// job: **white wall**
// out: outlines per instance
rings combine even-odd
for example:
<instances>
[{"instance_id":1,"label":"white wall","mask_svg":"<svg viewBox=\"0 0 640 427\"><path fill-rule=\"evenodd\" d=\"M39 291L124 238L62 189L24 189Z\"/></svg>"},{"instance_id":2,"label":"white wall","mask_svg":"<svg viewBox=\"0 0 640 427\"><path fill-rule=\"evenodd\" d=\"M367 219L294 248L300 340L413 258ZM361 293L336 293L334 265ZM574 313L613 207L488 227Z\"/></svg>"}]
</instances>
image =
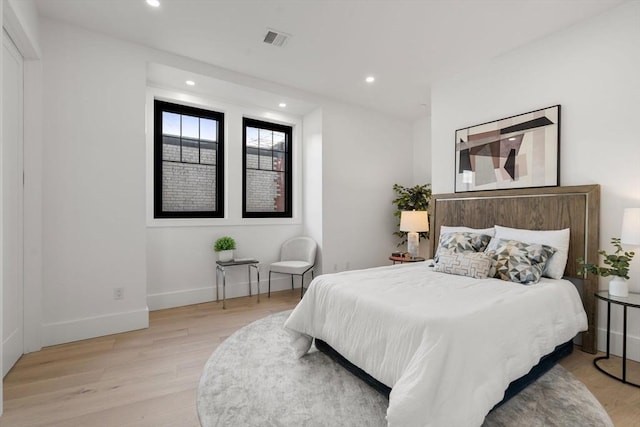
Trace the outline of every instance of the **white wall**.
<instances>
[{"instance_id":1,"label":"white wall","mask_svg":"<svg viewBox=\"0 0 640 427\"><path fill-rule=\"evenodd\" d=\"M432 182L431 169L431 116L425 116L415 121L413 125L413 185L421 185ZM432 257L432 252L430 240L422 240L421 238L419 248L419 255L427 259ZM407 250L406 246L401 249Z\"/></svg>"},{"instance_id":2,"label":"white wall","mask_svg":"<svg viewBox=\"0 0 640 427\"><path fill-rule=\"evenodd\" d=\"M432 90L432 165L434 193L454 192L454 130L461 128L561 103L561 185L575 185L597 183L601 185L601 212L600 247L610 250L610 237L619 236L623 209L627 207L640 207L640 176L637 172L637 161L640 157L637 128L640 94L640 48L640 2L628 2L613 10L591 20L484 63L471 65L469 69L436 84ZM634 262L631 281L636 290L640 290L639 259ZM637 332L630 332L634 336L632 354L640 361L640 339ZM601 332L606 325L601 305L598 326ZM620 319L616 316L612 322L616 331L622 330ZM630 321L640 324L640 313L631 313ZM600 333L598 347L603 349L604 335ZM619 340L613 344L619 352ZM607 280L603 280L600 287L606 287Z\"/></svg>"},{"instance_id":3,"label":"white wall","mask_svg":"<svg viewBox=\"0 0 640 427\"><path fill-rule=\"evenodd\" d=\"M214 255L210 245L221 235L232 235L238 243L238 257L257 257L262 263L262 292L266 291L267 264L278 259L280 244L291 236L307 233L321 243L321 259L330 253L328 270L324 260L318 271L342 270L388 264L387 255L395 247L392 190L393 182L411 182L412 125L359 107L348 106L170 54L106 37L83 29L48 20L41 27L43 59L43 107L44 161L43 172L43 343L51 344L147 326L147 305L152 309L212 300L215 294ZM147 88L147 63L164 64L240 84L282 93L311 102L319 107L296 124L301 140L294 193L299 202L292 220L241 220L241 161L238 138L229 136L234 148L227 150L227 219L210 222L195 221L187 226L169 222L162 226L149 216L149 133L149 89L167 93L167 88ZM227 297L249 294L245 269L228 270ZM228 105L227 131L244 114L266 118L248 105ZM192 95L177 94L192 103L218 103L213 98L195 100ZM115 286L124 288L125 299L116 301L112 298ZM273 284L276 289L289 287L289 277L282 277ZM301 188L303 183L312 189L307 193ZM110 165L119 165L115 174Z\"/></svg>"},{"instance_id":4,"label":"white wall","mask_svg":"<svg viewBox=\"0 0 640 427\"><path fill-rule=\"evenodd\" d=\"M150 87L147 91L146 109L147 113L147 244L148 306L153 310L215 300L215 266L216 254L211 248L214 241L225 234L236 239L236 257L251 257L260 261L261 282L261 292L267 292L268 265L278 260L280 244L286 239L302 234L301 167L305 145L302 140L302 121L300 117L254 107L248 104L223 102L204 96L182 93L166 88ZM161 99L214 110L225 114L225 218L191 220L177 219L153 219L153 99ZM282 218L242 219L242 120L244 116L291 125L293 129L293 145L294 166L292 172L293 218ZM226 269L226 298L248 295L248 277L247 268L238 267ZM290 276L274 276L272 291L290 288ZM252 276L252 294L257 292L256 277ZM222 299L222 282L218 298Z\"/></svg>"},{"instance_id":5,"label":"white wall","mask_svg":"<svg viewBox=\"0 0 640 427\"><path fill-rule=\"evenodd\" d=\"M394 197L392 187L394 183L410 183L412 179L412 127L407 123L356 107L327 103L323 108L322 160L323 166L323 272L327 273L389 264L388 257L396 247L396 238L392 234L396 229L396 221L393 213L395 209L391 202Z\"/></svg>"},{"instance_id":6,"label":"white wall","mask_svg":"<svg viewBox=\"0 0 640 427\"><path fill-rule=\"evenodd\" d=\"M3 18L3 25L20 51L24 59L40 59L41 54L39 28L39 19L36 6L34 0L7 0L5 3L5 12Z\"/></svg>"},{"instance_id":7,"label":"white wall","mask_svg":"<svg viewBox=\"0 0 640 427\"><path fill-rule=\"evenodd\" d=\"M431 165L431 116L425 116L413 122L413 152L412 156L413 160L413 185L420 185L432 182Z\"/></svg>"},{"instance_id":8,"label":"white wall","mask_svg":"<svg viewBox=\"0 0 640 427\"><path fill-rule=\"evenodd\" d=\"M322 274L323 255L323 216L322 181L324 176L322 151L323 137L322 127L323 121L322 110L319 108L304 116L303 135L305 155L303 159L303 216L304 234L315 240L318 245L315 274Z\"/></svg>"},{"instance_id":9,"label":"white wall","mask_svg":"<svg viewBox=\"0 0 640 427\"><path fill-rule=\"evenodd\" d=\"M48 345L148 326L146 293L145 184L145 63L138 51L123 43L74 28L43 21L41 29L43 57L43 134L47 136L44 142L43 189L43 344ZM117 287L124 288L124 300L114 300L112 290Z\"/></svg>"}]
</instances>

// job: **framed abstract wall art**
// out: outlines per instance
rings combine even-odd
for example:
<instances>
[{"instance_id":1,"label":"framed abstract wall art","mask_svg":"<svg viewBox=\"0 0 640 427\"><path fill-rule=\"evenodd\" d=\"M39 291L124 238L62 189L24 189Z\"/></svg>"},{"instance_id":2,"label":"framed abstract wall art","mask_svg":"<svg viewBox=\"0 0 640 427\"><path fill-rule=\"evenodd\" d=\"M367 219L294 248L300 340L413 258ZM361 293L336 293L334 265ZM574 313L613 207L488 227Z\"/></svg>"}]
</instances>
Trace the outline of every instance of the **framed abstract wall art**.
<instances>
[{"instance_id":1,"label":"framed abstract wall art","mask_svg":"<svg viewBox=\"0 0 640 427\"><path fill-rule=\"evenodd\" d=\"M455 134L456 141L455 192L459 192L534 187L559 186L560 136L560 105L550 107L457 130Z\"/></svg>"}]
</instances>

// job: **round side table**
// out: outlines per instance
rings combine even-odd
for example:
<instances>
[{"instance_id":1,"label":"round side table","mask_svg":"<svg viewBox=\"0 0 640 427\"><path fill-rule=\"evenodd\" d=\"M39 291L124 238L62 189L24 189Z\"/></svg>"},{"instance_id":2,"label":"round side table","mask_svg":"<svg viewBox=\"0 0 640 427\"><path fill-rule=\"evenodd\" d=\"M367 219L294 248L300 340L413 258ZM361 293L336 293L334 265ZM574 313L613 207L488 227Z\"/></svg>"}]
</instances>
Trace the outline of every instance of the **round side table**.
<instances>
[{"instance_id":1,"label":"round side table","mask_svg":"<svg viewBox=\"0 0 640 427\"><path fill-rule=\"evenodd\" d=\"M606 347L606 355L595 358L593 362L595 367L600 371L609 376L624 383L640 388L640 384L635 383L627 380L626 370L627 354L627 307L640 308L640 294L630 292L628 297L619 297L609 295L608 291L595 292L595 297L607 303L607 324ZM610 341L611 305L613 304L623 306L623 333L622 376L620 377L609 372L602 367L598 365L598 361L610 359Z\"/></svg>"}]
</instances>

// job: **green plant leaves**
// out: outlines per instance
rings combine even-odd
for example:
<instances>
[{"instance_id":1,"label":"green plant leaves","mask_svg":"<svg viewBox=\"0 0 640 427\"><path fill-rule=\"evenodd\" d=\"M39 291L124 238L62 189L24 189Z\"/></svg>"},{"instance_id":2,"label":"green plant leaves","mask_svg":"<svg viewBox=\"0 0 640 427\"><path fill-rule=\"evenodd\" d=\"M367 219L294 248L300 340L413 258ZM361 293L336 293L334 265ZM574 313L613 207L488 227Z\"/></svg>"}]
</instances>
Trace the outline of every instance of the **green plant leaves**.
<instances>
[{"instance_id":1,"label":"green plant leaves","mask_svg":"<svg viewBox=\"0 0 640 427\"><path fill-rule=\"evenodd\" d=\"M236 244L234 239L228 236L223 236L216 240L214 244L214 251L218 252L226 250L233 250L236 248Z\"/></svg>"},{"instance_id":2,"label":"green plant leaves","mask_svg":"<svg viewBox=\"0 0 640 427\"><path fill-rule=\"evenodd\" d=\"M635 254L633 251L625 251L622 247L620 238L612 238L611 241L616 250L613 254L609 254L604 250L597 251L603 258L603 263L611 267L601 267L592 263L588 263L582 258L578 258L577 263L582 266L584 275L587 273L595 274L603 277L614 276L622 277L626 279L630 278L628 274L631 260L632 260Z\"/></svg>"},{"instance_id":3,"label":"green plant leaves","mask_svg":"<svg viewBox=\"0 0 640 427\"><path fill-rule=\"evenodd\" d=\"M431 184L418 185L411 187L405 187L398 184L394 184L393 189L397 196L392 202L397 208L394 214L398 221L398 228L402 210L403 211L412 210L424 211L428 211L430 202L432 195ZM392 233L402 239L397 246L400 246L406 243L406 232L398 231ZM420 238L429 239L429 232L420 232Z\"/></svg>"}]
</instances>

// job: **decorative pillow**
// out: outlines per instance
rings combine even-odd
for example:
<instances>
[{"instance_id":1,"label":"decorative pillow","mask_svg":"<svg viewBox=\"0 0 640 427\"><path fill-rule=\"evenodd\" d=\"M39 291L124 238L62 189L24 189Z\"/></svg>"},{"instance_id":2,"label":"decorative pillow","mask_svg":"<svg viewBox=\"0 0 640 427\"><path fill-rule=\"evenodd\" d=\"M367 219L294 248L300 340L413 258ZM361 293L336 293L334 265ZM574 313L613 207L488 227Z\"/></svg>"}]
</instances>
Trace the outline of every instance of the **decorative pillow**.
<instances>
[{"instance_id":1,"label":"decorative pillow","mask_svg":"<svg viewBox=\"0 0 640 427\"><path fill-rule=\"evenodd\" d=\"M543 272L544 276L556 279L562 279L568 258L570 235L570 229L554 230L530 230L505 227L495 225L495 238L505 240L515 240L528 243L546 245L556 249L555 254L549 259ZM495 250L495 244L492 240L486 250Z\"/></svg>"},{"instance_id":2,"label":"decorative pillow","mask_svg":"<svg viewBox=\"0 0 640 427\"><path fill-rule=\"evenodd\" d=\"M487 252L493 260L494 277L504 280L518 283L529 284L537 283L541 277L548 259L555 253L555 249L546 245L524 243L514 240L506 240L496 239L496 250Z\"/></svg>"},{"instance_id":3,"label":"decorative pillow","mask_svg":"<svg viewBox=\"0 0 640 427\"><path fill-rule=\"evenodd\" d=\"M452 250L455 252L483 252L491 239L491 237L487 235L479 234L468 232L455 232L441 235L439 241L438 248L434 258L436 262L438 262L440 254L445 251Z\"/></svg>"},{"instance_id":4,"label":"decorative pillow","mask_svg":"<svg viewBox=\"0 0 640 427\"><path fill-rule=\"evenodd\" d=\"M465 276L480 279L484 279L488 277L491 269L492 263L491 257L484 252L456 252L453 250L447 250L440 254L439 260L435 267L436 271L445 273Z\"/></svg>"},{"instance_id":5,"label":"decorative pillow","mask_svg":"<svg viewBox=\"0 0 640 427\"><path fill-rule=\"evenodd\" d=\"M479 234L488 235L492 237L495 235L495 228L493 227L481 229L477 229L463 226L444 226L444 225L440 227L440 235L456 232L469 232Z\"/></svg>"}]
</instances>

